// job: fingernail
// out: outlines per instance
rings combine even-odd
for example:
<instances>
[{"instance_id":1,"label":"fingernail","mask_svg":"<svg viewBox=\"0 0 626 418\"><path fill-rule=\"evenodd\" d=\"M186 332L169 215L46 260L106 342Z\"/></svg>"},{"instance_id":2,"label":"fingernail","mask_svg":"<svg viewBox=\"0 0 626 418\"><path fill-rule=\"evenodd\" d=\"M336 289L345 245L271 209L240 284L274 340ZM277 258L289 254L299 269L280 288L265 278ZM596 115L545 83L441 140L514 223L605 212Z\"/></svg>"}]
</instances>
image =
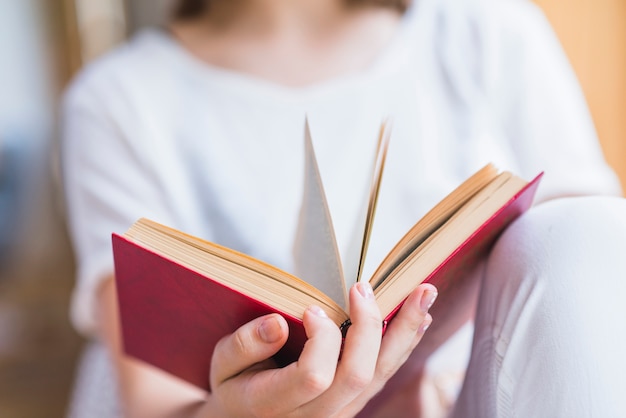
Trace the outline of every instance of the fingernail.
<instances>
[{"instance_id":1,"label":"fingernail","mask_svg":"<svg viewBox=\"0 0 626 418\"><path fill-rule=\"evenodd\" d=\"M273 317L269 317L264 320L258 327L258 333L260 337L264 342L268 343L272 343L277 341L281 338L282 334L282 328L277 318Z\"/></svg>"},{"instance_id":2,"label":"fingernail","mask_svg":"<svg viewBox=\"0 0 626 418\"><path fill-rule=\"evenodd\" d=\"M358 292L360 293L363 298L370 299L374 298L374 295L373 290L369 282L359 282L356 284Z\"/></svg>"},{"instance_id":3,"label":"fingernail","mask_svg":"<svg viewBox=\"0 0 626 418\"><path fill-rule=\"evenodd\" d=\"M420 302L420 307L423 313L427 313L435 301L438 295L438 293L434 291L428 290L422 294L422 296Z\"/></svg>"},{"instance_id":4,"label":"fingernail","mask_svg":"<svg viewBox=\"0 0 626 418\"><path fill-rule=\"evenodd\" d=\"M308 310L315 315L320 317L327 318L329 318L328 317L325 311L320 307L316 305L312 305L308 307Z\"/></svg>"},{"instance_id":5,"label":"fingernail","mask_svg":"<svg viewBox=\"0 0 626 418\"><path fill-rule=\"evenodd\" d=\"M418 333L421 334L425 333L426 331L430 326L432 322L432 318L429 316L427 316L424 320L420 326L418 330Z\"/></svg>"}]
</instances>

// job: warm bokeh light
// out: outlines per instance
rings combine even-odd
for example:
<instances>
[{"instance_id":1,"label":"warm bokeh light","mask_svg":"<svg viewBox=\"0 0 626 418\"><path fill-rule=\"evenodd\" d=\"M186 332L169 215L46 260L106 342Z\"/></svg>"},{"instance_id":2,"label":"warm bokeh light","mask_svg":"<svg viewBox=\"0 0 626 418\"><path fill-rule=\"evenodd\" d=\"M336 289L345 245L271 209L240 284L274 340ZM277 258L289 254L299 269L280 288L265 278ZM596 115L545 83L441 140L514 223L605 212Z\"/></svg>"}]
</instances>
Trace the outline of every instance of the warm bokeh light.
<instances>
[{"instance_id":1,"label":"warm bokeh light","mask_svg":"<svg viewBox=\"0 0 626 418\"><path fill-rule=\"evenodd\" d=\"M556 0L534 0L544 11L560 39L580 82L591 110L595 125L607 159L620 176L623 189L626 190L626 120L624 113L626 106L626 3L622 0L571 0L566 3Z\"/></svg>"}]
</instances>

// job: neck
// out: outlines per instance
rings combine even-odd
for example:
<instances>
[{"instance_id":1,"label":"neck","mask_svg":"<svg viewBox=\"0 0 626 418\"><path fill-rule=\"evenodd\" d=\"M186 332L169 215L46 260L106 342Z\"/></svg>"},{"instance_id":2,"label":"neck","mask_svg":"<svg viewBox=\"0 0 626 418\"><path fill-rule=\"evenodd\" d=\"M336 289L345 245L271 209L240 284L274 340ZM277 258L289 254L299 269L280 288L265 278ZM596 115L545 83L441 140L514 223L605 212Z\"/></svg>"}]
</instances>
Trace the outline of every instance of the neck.
<instances>
[{"instance_id":1,"label":"neck","mask_svg":"<svg viewBox=\"0 0 626 418\"><path fill-rule=\"evenodd\" d=\"M356 8L347 6L343 0L222 0L210 2L210 8L204 15L192 20L173 21L170 27L171 31L188 51L203 60L214 65L254 75L284 84L301 85L360 70L367 66L381 49L385 47L395 32L400 15L397 11L376 6Z\"/></svg>"},{"instance_id":2,"label":"neck","mask_svg":"<svg viewBox=\"0 0 626 418\"><path fill-rule=\"evenodd\" d=\"M314 34L322 32L333 26L345 16L349 9L343 1L337 0L222 0L211 2L210 9L202 16L198 18L198 23L203 24L205 28L215 33L237 33L243 35L270 37L297 32Z\"/></svg>"}]
</instances>

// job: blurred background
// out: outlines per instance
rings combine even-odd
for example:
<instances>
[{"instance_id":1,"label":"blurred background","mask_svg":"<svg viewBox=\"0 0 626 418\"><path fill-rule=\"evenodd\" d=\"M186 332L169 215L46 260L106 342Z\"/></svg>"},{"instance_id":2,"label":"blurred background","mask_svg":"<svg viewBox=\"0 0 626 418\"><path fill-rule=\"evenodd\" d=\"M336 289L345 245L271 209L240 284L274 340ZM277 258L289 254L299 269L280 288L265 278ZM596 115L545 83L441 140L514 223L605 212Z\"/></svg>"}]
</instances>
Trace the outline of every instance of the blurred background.
<instances>
[{"instance_id":1,"label":"blurred background","mask_svg":"<svg viewBox=\"0 0 626 418\"><path fill-rule=\"evenodd\" d=\"M58 103L66 85L81 67L124 40L140 27L162 21L171 0L0 0L0 417L64 417L76 362L83 342L68 322L68 302L73 282L74 264L63 216L63 204L54 157L58 141ZM583 87L607 158L626 187L626 1L620 0L536 0L546 13L561 40Z\"/></svg>"}]
</instances>

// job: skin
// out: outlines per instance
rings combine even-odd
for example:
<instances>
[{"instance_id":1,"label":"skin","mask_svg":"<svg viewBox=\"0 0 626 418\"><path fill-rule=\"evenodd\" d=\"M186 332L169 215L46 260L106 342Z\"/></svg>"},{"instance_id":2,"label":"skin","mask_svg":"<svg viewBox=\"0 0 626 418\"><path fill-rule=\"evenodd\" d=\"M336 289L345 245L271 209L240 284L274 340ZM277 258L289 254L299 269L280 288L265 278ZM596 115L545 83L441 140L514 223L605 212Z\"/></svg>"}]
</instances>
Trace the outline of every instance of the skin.
<instances>
[{"instance_id":1,"label":"skin","mask_svg":"<svg viewBox=\"0 0 626 418\"><path fill-rule=\"evenodd\" d=\"M257 318L221 340L213 354L210 381L213 391L208 393L178 380L161 371L122 354L115 288L113 276L103 282L98 294L99 333L111 354L119 382L124 412L129 417L222 417L234 416L337 417L353 416L380 390L414 351L432 320L428 310L438 293L432 285L422 284L412 292L382 338L380 313L368 284L358 284L350 290L350 314L352 321L340 359L341 335L337 327L318 306L308 307L304 315L304 324L308 340L298 361L279 370L270 359L288 338L287 324L281 316L275 314ZM400 18L398 13L388 9L371 7L351 8L336 0L229 0L213 2L211 14L182 22L171 22L169 30L182 46L195 56L209 64L289 87L304 86L361 70L373 60L392 38Z\"/></svg>"},{"instance_id":2,"label":"skin","mask_svg":"<svg viewBox=\"0 0 626 418\"><path fill-rule=\"evenodd\" d=\"M357 73L372 63L392 40L397 31L402 16L393 9L369 6L347 8L341 0L240 0L218 1L212 0L210 13L192 20L174 21L168 25L169 31L188 52L210 65L240 73L287 87L303 87L344 75Z\"/></svg>"}]
</instances>

